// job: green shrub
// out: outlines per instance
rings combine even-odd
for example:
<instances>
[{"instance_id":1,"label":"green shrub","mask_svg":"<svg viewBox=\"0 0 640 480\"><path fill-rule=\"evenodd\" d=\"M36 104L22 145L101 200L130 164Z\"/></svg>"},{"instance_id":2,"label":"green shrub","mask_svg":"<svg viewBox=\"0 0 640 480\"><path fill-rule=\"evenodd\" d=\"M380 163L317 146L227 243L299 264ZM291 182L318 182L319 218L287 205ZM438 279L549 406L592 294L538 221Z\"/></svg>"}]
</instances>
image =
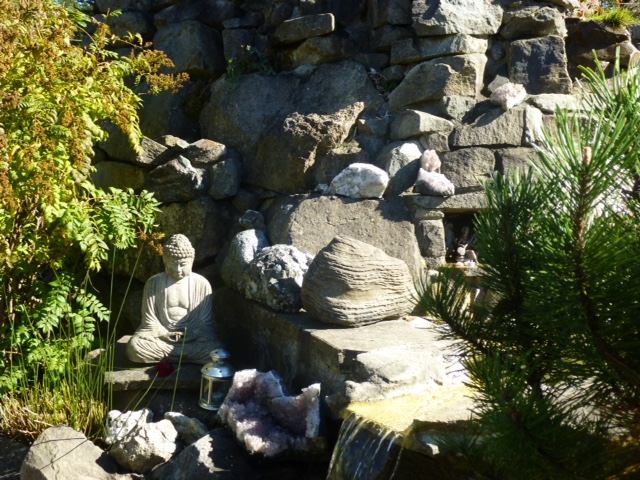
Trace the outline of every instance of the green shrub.
<instances>
[{"instance_id":1,"label":"green shrub","mask_svg":"<svg viewBox=\"0 0 640 480\"><path fill-rule=\"evenodd\" d=\"M622 73L617 62L612 83L608 81L599 65L596 71L584 69L584 81L592 94L585 97L587 111L579 116L557 111L557 127L539 149L539 165L528 173L496 178L485 187L488 209L477 216L475 227L479 260L482 264L481 286L487 293L471 303L465 279L453 269L445 269L423 287L423 306L451 339L455 339L475 395L475 408L468 429L459 437L446 440L475 478L510 479L582 479L633 478L640 470L640 263L637 256L640 240L640 73Z\"/></svg>"},{"instance_id":2,"label":"green shrub","mask_svg":"<svg viewBox=\"0 0 640 480\"><path fill-rule=\"evenodd\" d=\"M110 321L111 313L91 292L91 273L100 270L105 260L115 261L115 250L137 246L139 236L151 233L159 203L148 193L136 194L115 189L104 191L95 187L90 179L93 142L106 138L99 122L110 121L124 131L135 149L139 151L140 132L137 113L142 101L129 86L146 81L151 92L177 87L180 79L157 73L160 67L172 65L167 56L142 45L133 37L128 40L135 51L128 57L120 57L108 49L116 40L105 24L96 25L95 33L83 43L78 40L82 32L78 25L88 23L89 19L76 9L66 9L54 0L0 0L0 180L0 394L7 395L2 407L13 404L9 400L29 400L30 390L59 399L59 393L75 386L84 353L96 343L97 322ZM60 410L54 401L53 411Z\"/></svg>"}]
</instances>

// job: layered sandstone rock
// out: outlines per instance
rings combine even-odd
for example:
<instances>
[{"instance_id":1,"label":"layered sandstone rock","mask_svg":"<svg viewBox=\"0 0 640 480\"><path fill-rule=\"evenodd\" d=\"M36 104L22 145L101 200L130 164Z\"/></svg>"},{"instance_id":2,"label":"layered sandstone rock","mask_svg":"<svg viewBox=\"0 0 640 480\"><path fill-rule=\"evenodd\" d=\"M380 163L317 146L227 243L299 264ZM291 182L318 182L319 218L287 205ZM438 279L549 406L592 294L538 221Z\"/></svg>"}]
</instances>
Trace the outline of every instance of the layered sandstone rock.
<instances>
[{"instance_id":1,"label":"layered sandstone rock","mask_svg":"<svg viewBox=\"0 0 640 480\"><path fill-rule=\"evenodd\" d=\"M351 326L359 326L402 316L411 312L414 303L413 280L405 263L401 260L389 256L380 249L346 236L339 236L317 254L306 275L302 288L302 300L305 310L313 317L327 323Z\"/></svg>"}]
</instances>

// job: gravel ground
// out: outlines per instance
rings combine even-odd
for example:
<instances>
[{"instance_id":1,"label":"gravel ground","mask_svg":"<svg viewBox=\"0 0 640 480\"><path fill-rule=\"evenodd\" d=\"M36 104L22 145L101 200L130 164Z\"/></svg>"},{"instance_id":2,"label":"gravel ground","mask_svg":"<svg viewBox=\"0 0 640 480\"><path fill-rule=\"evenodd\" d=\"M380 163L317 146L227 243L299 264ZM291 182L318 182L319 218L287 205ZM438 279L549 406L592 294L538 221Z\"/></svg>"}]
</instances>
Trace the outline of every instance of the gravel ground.
<instances>
[{"instance_id":1,"label":"gravel ground","mask_svg":"<svg viewBox=\"0 0 640 480\"><path fill-rule=\"evenodd\" d=\"M20 480L20 469L24 458L29 448L29 446L13 440L0 432L0 480Z\"/></svg>"}]
</instances>

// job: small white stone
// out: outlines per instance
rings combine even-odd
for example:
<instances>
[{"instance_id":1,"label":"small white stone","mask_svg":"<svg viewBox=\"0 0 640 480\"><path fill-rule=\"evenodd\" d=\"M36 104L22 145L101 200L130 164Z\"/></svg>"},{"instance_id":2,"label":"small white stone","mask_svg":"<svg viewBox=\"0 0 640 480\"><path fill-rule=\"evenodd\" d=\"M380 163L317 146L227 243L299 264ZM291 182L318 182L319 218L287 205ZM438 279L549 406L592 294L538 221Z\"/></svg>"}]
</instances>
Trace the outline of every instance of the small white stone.
<instances>
[{"instance_id":1,"label":"small white stone","mask_svg":"<svg viewBox=\"0 0 640 480\"><path fill-rule=\"evenodd\" d=\"M520 104L526 97L527 93L523 85L509 82L497 88L491 95L490 99L492 103L502 106L503 110L508 110Z\"/></svg>"},{"instance_id":2,"label":"small white stone","mask_svg":"<svg viewBox=\"0 0 640 480\"><path fill-rule=\"evenodd\" d=\"M381 198L389 182L389 176L385 171L371 164L355 163L345 169L333 179L330 185L329 192L333 194L341 195L353 198Z\"/></svg>"}]
</instances>

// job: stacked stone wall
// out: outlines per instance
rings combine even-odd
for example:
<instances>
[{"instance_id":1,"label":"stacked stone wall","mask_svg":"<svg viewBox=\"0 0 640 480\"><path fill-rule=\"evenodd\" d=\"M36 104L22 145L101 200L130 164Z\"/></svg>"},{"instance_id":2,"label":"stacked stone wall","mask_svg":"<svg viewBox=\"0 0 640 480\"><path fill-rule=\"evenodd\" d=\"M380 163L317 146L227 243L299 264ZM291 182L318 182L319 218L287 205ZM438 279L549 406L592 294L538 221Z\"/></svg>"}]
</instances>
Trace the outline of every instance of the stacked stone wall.
<instances>
[{"instance_id":1,"label":"stacked stone wall","mask_svg":"<svg viewBox=\"0 0 640 480\"><path fill-rule=\"evenodd\" d=\"M612 61L616 47L621 49L624 63L634 62L637 52L628 31L577 18L578 0L521 1L497 0L279 0L96 0L97 17L119 8L123 14L107 19L116 33L137 32L169 55L175 64L171 72L188 72L191 78L178 94L147 97L141 115L145 154L136 156L117 131L97 150L95 180L98 185L150 189L163 203L159 227L167 233L185 232L198 250L197 266L215 280L229 243L239 228L235 222L248 208L263 212L270 243L289 242L313 256L336 235L348 234L402 257L413 270L442 263L452 241L483 207L482 184L496 172L506 173L536 163L535 145L541 138L543 124L551 125L555 108L578 109L575 82L578 64L589 64L592 47L604 63ZM356 200L324 194L333 178L352 163L370 164L386 171L391 179L383 198ZM440 171L455 185L454 196L419 195L413 191L424 150L435 150L441 161ZM520 103L506 107L490 97L506 83L521 84L527 92ZM159 260L148 255L137 275L141 281L161 268Z\"/></svg>"}]
</instances>

